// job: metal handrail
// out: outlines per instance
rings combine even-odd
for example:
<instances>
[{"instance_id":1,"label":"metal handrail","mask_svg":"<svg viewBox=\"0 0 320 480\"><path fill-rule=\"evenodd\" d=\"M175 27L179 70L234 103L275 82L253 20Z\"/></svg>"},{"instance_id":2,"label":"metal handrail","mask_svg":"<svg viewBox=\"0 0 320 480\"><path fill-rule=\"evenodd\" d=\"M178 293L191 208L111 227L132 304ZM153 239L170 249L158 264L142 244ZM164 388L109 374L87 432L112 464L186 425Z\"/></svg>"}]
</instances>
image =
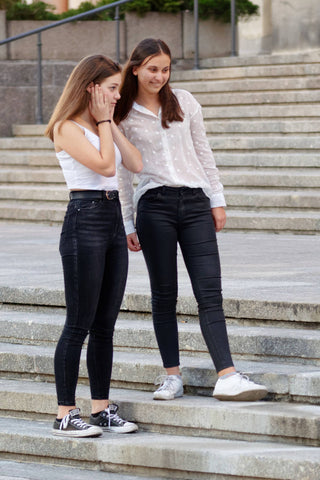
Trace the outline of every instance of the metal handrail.
<instances>
[{"instance_id":1,"label":"metal handrail","mask_svg":"<svg viewBox=\"0 0 320 480\"><path fill-rule=\"evenodd\" d=\"M46 30L54 28L64 24L79 20L85 17L90 16L108 9L115 7L116 35L116 53L117 61L120 62L120 33L119 22L120 20L119 7L124 4L134 0L120 0L110 4L87 11L62 20L57 21L15 36L10 37L4 40L0 41L0 46L4 45L23 38L37 34L38 67L37 72L37 107L36 120L37 124L43 124L42 92L42 50L41 33Z\"/></svg>"},{"instance_id":2,"label":"metal handrail","mask_svg":"<svg viewBox=\"0 0 320 480\"><path fill-rule=\"evenodd\" d=\"M64 24L83 19L85 17L90 16L115 7L116 35L116 58L119 63L120 59L120 16L119 7L134 0L119 0L110 4L99 7L49 24L9 38L0 41L0 46L4 45L23 38L37 34L37 46L38 58L37 81L38 85L37 100L37 109L36 120L38 124L43 124L42 101L42 47L41 34L42 32L59 26ZM195 50L194 59L194 69L199 69L199 17L198 0L194 0L194 20L195 42L194 46ZM231 0L231 28L232 32L231 45L231 55L236 56L236 0Z\"/></svg>"}]
</instances>

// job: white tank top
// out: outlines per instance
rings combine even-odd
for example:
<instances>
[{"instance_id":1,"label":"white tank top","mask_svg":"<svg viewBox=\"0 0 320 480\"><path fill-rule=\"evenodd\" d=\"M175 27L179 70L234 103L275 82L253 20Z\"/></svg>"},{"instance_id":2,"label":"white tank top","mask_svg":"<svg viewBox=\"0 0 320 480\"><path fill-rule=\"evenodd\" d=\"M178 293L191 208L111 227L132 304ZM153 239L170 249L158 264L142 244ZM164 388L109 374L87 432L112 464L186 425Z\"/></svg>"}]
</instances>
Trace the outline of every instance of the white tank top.
<instances>
[{"instance_id":1,"label":"white tank top","mask_svg":"<svg viewBox=\"0 0 320 480\"><path fill-rule=\"evenodd\" d=\"M118 186L117 175L110 177L105 177L95 172L82 164L73 158L65 151L61 150L60 152L55 152L61 166L65 180L69 189L96 190L118 190ZM78 123L74 122L84 131L85 136L94 147L98 150L100 150L100 137ZM115 143L114 143L116 168L119 166L122 160L120 151Z\"/></svg>"}]
</instances>

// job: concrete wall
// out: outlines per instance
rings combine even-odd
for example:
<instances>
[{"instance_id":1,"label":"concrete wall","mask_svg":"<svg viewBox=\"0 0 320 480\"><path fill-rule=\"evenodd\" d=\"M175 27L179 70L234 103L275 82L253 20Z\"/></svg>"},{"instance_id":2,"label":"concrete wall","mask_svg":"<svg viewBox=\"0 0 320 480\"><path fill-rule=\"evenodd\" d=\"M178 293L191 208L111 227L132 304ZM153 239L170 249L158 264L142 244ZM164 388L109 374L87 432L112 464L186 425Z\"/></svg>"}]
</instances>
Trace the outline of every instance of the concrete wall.
<instances>
[{"instance_id":1,"label":"concrete wall","mask_svg":"<svg viewBox=\"0 0 320 480\"><path fill-rule=\"evenodd\" d=\"M73 60L78 61L84 56L96 53L101 53L114 58L116 57L116 24L112 21L85 21L81 22L74 22L51 29L43 32L41 36L42 46L42 55L44 59L53 60ZM37 58L37 34L14 42L9 45L9 58L13 60L32 60ZM48 21L8 21L8 36L14 36L45 25L53 23ZM120 53L123 59L125 55L125 29L124 22L120 22L120 45L121 49Z\"/></svg>"},{"instance_id":2,"label":"concrete wall","mask_svg":"<svg viewBox=\"0 0 320 480\"><path fill-rule=\"evenodd\" d=\"M122 60L126 60L133 48L140 40L149 36L153 37L162 38L167 42L172 51L173 59L192 59L194 54L194 22L192 13L184 12L173 14L150 12L142 18L133 13L126 14L125 21L120 21L120 55ZM73 60L77 61L85 55L100 52L114 58L116 57L116 23L112 21L85 21L66 24L42 33L42 55L44 59ZM230 26L218 23L212 19L200 22L199 54L200 58L204 58L229 55L230 51ZM7 58L13 60L32 60L37 58L37 36L34 35L12 43L8 47L0 46L0 59ZM7 36L14 36L50 23L46 21L8 21L7 26ZM6 28L4 18L0 19L0 36L2 30Z\"/></svg>"},{"instance_id":3,"label":"concrete wall","mask_svg":"<svg viewBox=\"0 0 320 480\"><path fill-rule=\"evenodd\" d=\"M11 128L12 124L30 124L35 123L37 104L37 63L28 61L0 61L0 104L1 108L0 123L0 137L12 135ZM43 114L45 123L48 121L55 105L70 74L76 62L67 61L61 62L44 61L43 66Z\"/></svg>"},{"instance_id":4,"label":"concrete wall","mask_svg":"<svg viewBox=\"0 0 320 480\"><path fill-rule=\"evenodd\" d=\"M273 43L273 52L301 51L311 49L316 49L320 48L320 0L273 0L272 7Z\"/></svg>"},{"instance_id":5,"label":"concrete wall","mask_svg":"<svg viewBox=\"0 0 320 480\"><path fill-rule=\"evenodd\" d=\"M247 20L240 20L238 26L238 51L240 56L254 55L274 53L301 52L320 48L320 0L253 0L259 7L259 15L252 17Z\"/></svg>"},{"instance_id":6,"label":"concrete wall","mask_svg":"<svg viewBox=\"0 0 320 480\"><path fill-rule=\"evenodd\" d=\"M254 3L259 6L259 14L244 20L239 21L238 26L238 52L240 56L268 54L272 53L273 44L272 33L272 0L254 0Z\"/></svg>"}]
</instances>

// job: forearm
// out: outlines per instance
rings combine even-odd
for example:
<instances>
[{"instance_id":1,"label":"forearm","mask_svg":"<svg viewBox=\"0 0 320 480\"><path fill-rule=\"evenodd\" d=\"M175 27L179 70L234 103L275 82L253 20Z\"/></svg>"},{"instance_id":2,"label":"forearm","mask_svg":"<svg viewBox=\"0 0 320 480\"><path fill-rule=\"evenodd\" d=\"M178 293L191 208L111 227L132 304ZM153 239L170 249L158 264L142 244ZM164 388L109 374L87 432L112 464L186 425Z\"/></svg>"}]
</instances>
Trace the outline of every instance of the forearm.
<instances>
[{"instance_id":1,"label":"forearm","mask_svg":"<svg viewBox=\"0 0 320 480\"><path fill-rule=\"evenodd\" d=\"M111 126L110 122L105 122L98 125L100 144L101 168L101 174L107 177L116 175L115 153L112 133Z\"/></svg>"},{"instance_id":2,"label":"forearm","mask_svg":"<svg viewBox=\"0 0 320 480\"><path fill-rule=\"evenodd\" d=\"M134 173L138 173L142 170L143 166L142 159L141 155L138 149L131 143L129 141L123 134L114 122L112 122L111 126L113 138L121 153L123 165L130 171Z\"/></svg>"}]
</instances>

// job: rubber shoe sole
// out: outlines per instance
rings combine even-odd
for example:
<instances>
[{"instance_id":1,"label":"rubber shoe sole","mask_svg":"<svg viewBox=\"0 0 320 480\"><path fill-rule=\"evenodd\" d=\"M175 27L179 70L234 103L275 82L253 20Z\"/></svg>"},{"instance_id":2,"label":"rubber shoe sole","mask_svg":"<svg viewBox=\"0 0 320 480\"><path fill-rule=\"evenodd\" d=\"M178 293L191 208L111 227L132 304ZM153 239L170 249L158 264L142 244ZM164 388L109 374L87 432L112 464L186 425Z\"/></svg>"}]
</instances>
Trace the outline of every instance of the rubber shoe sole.
<instances>
[{"instance_id":1,"label":"rubber shoe sole","mask_svg":"<svg viewBox=\"0 0 320 480\"><path fill-rule=\"evenodd\" d=\"M266 396L268 392L267 389L259 389L257 390L245 391L234 395L218 394L213 394L213 397L219 400L224 401L257 401L262 399Z\"/></svg>"}]
</instances>

